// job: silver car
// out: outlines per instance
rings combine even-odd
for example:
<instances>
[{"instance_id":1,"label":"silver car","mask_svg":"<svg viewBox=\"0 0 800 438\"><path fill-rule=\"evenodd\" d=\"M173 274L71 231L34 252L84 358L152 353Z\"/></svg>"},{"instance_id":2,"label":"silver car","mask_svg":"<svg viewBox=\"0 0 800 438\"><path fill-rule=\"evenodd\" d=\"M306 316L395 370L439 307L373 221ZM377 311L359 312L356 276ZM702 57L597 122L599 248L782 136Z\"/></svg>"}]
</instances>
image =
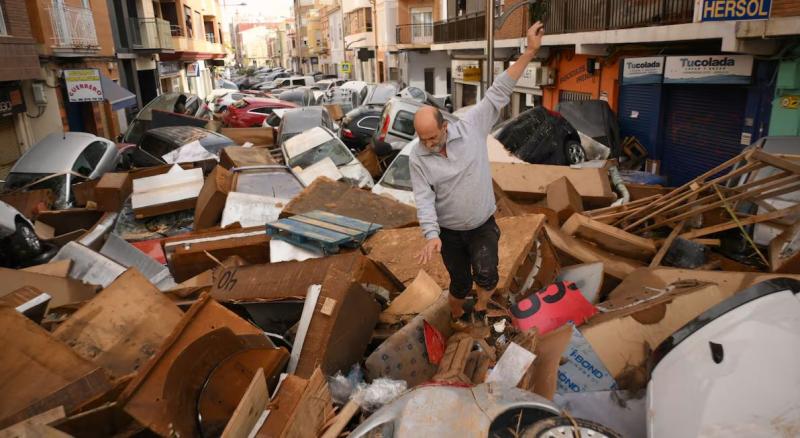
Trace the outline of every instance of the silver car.
<instances>
[{"instance_id":1,"label":"silver car","mask_svg":"<svg viewBox=\"0 0 800 438\"><path fill-rule=\"evenodd\" d=\"M98 178L107 172L114 169L118 162L119 152L115 142L88 133L74 132L51 134L28 150L13 166L5 182L4 190L53 189L56 208L69 208L71 200L71 185L75 183Z\"/></svg>"},{"instance_id":2,"label":"silver car","mask_svg":"<svg viewBox=\"0 0 800 438\"><path fill-rule=\"evenodd\" d=\"M328 159L335 167L334 172L338 171L343 179L361 188L372 188L374 181L369 172L336 135L326 128L317 126L291 138L282 143L281 148L286 164L296 172L301 180L306 184L311 182L305 180L305 170L322 165ZM313 178L311 173L306 177Z\"/></svg>"}]
</instances>

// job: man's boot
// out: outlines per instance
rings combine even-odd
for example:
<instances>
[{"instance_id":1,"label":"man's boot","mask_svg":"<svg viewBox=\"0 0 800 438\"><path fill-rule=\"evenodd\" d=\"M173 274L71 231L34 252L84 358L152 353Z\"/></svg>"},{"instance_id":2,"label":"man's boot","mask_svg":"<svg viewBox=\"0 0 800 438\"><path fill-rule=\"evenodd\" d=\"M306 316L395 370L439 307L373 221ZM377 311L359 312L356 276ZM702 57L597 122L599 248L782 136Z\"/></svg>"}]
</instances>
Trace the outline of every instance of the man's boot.
<instances>
[{"instance_id":1,"label":"man's boot","mask_svg":"<svg viewBox=\"0 0 800 438\"><path fill-rule=\"evenodd\" d=\"M477 298L476 303L474 308L476 312L486 312L488 304L496 289L488 290L488 291L480 287L476 287L476 292Z\"/></svg>"},{"instance_id":2,"label":"man's boot","mask_svg":"<svg viewBox=\"0 0 800 438\"><path fill-rule=\"evenodd\" d=\"M467 321L464 320L465 312L463 307L465 300L457 298L452 295L448 295L448 300L450 308L451 318L450 326L456 331L464 331L469 329L469 325Z\"/></svg>"}]
</instances>

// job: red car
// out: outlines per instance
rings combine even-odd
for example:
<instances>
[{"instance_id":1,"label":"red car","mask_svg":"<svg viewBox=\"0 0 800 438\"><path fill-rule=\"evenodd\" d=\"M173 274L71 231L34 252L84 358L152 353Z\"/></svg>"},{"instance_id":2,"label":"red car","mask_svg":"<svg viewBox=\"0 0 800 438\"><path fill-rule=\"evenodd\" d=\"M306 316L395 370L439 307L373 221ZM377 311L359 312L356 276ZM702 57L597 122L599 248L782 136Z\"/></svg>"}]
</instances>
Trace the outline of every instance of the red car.
<instances>
[{"instance_id":1,"label":"red car","mask_svg":"<svg viewBox=\"0 0 800 438\"><path fill-rule=\"evenodd\" d=\"M271 114L274 109L287 108L295 108L298 106L294 103L268 98L246 97L229 106L223 117L223 122L229 127L241 128L254 127L261 127L263 122L267 116Z\"/></svg>"}]
</instances>

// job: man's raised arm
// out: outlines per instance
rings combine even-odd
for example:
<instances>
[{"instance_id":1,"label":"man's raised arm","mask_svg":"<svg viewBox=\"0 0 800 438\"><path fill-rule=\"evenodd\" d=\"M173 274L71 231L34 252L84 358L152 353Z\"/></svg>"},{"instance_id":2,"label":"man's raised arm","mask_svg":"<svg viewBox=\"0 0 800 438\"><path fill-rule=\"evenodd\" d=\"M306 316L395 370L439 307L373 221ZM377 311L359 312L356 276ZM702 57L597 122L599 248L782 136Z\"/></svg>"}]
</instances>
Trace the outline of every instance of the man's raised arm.
<instances>
[{"instance_id":1,"label":"man's raised arm","mask_svg":"<svg viewBox=\"0 0 800 438\"><path fill-rule=\"evenodd\" d=\"M516 83L522 75L527 66L535 56L541 45L541 41L544 34L542 22L536 22L527 30L527 47L514 64L496 78L491 87L487 90L484 98L463 116L463 120L468 124L480 127L487 135L496 121L502 108L509 103L511 94Z\"/></svg>"}]
</instances>

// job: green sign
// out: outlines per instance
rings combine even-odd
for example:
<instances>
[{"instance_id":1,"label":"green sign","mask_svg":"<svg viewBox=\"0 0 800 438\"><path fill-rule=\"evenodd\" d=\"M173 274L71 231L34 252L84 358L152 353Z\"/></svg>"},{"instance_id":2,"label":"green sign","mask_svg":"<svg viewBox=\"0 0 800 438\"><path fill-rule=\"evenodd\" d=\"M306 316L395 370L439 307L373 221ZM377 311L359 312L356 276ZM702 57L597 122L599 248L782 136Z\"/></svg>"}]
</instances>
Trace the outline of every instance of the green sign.
<instances>
[{"instance_id":1,"label":"green sign","mask_svg":"<svg viewBox=\"0 0 800 438\"><path fill-rule=\"evenodd\" d=\"M341 72L344 73L350 73L351 71L351 64L348 62L342 62L341 65Z\"/></svg>"}]
</instances>

